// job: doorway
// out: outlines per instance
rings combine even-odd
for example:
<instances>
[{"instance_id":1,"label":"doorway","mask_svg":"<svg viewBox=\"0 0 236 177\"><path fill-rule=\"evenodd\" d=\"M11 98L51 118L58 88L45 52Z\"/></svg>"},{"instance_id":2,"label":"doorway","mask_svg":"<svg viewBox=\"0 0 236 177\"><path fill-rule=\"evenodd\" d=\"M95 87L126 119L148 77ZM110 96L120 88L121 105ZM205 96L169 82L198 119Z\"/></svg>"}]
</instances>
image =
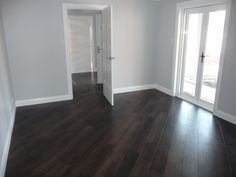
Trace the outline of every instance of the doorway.
<instances>
[{"instance_id":1,"label":"doorway","mask_svg":"<svg viewBox=\"0 0 236 177\"><path fill-rule=\"evenodd\" d=\"M100 38L101 34L101 30L97 30L101 28L101 21L96 19L101 19L101 11L83 11L75 9L71 9L73 10L68 10L68 21L70 44L70 53L71 65L73 89L73 94L75 99L79 99L83 95L94 94L98 94L102 92L102 68L97 66L102 66L102 58L96 56L100 55L101 51L97 51L96 48L100 49L102 44L96 42L99 41L95 38ZM98 74L101 80L98 82Z\"/></svg>"},{"instance_id":2,"label":"doorway","mask_svg":"<svg viewBox=\"0 0 236 177\"><path fill-rule=\"evenodd\" d=\"M218 78L220 67L220 62L222 51L225 27L227 7L226 4L218 4L214 5L210 5L194 7L184 9L182 19L181 36L179 40L179 56L177 83L177 96L185 100L195 104L201 107L210 111L213 111L214 106L216 98L216 94L218 86Z\"/></svg>"},{"instance_id":3,"label":"doorway","mask_svg":"<svg viewBox=\"0 0 236 177\"><path fill-rule=\"evenodd\" d=\"M67 4L63 4L63 10L66 50L67 58L68 86L75 97L85 92L89 92L91 90L100 92L101 85L102 83L102 92L105 97L111 105L114 105L113 84L113 58L112 24L112 6L107 6L93 5L69 4L65 3ZM84 85L80 84L87 83Z\"/></svg>"},{"instance_id":4,"label":"doorway","mask_svg":"<svg viewBox=\"0 0 236 177\"><path fill-rule=\"evenodd\" d=\"M98 63L97 59L95 55L94 46L95 37L94 33L96 26L94 26L94 22L93 13L89 14L82 13L78 10L69 10L68 14L69 36L71 49L70 47L71 65L72 74L84 73L89 72L97 72L97 63Z\"/></svg>"}]
</instances>

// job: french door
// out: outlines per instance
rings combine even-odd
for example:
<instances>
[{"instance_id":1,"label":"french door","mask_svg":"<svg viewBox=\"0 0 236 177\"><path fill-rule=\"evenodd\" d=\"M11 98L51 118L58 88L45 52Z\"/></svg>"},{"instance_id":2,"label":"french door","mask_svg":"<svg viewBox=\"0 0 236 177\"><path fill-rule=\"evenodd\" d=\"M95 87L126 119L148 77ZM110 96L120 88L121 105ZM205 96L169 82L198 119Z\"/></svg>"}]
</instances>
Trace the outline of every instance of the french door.
<instances>
[{"instance_id":1,"label":"french door","mask_svg":"<svg viewBox=\"0 0 236 177\"><path fill-rule=\"evenodd\" d=\"M183 30L184 35L183 44L183 55L182 59L180 91L179 93L181 98L191 102L211 111L212 111L215 99L216 90L218 75L221 52L224 31L226 12L226 5L213 5L210 6L188 9L185 10L185 22Z\"/></svg>"}]
</instances>

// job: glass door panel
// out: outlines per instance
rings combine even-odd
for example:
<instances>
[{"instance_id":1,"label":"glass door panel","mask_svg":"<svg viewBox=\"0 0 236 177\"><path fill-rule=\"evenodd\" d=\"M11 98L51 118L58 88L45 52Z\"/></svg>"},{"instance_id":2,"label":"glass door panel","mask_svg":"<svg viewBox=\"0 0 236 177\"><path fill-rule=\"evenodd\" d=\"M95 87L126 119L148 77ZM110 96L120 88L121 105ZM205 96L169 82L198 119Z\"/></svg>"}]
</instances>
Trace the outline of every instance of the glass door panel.
<instances>
[{"instance_id":1,"label":"glass door panel","mask_svg":"<svg viewBox=\"0 0 236 177\"><path fill-rule=\"evenodd\" d=\"M187 16L187 27L186 31L185 48L184 72L183 73L184 77L183 78L183 84L182 91L183 93L188 95L194 97L196 93L196 87L197 81L198 67L200 44L201 35L202 23L202 19L203 15L202 13L198 13L190 14L190 12Z\"/></svg>"},{"instance_id":2,"label":"glass door panel","mask_svg":"<svg viewBox=\"0 0 236 177\"><path fill-rule=\"evenodd\" d=\"M206 40L205 57L203 65L203 72L202 83L201 88L200 99L208 102L213 104L214 103L216 90L217 80L219 68L219 64L223 39L224 27L226 13L225 9L220 11L210 12L209 15L208 27Z\"/></svg>"}]
</instances>

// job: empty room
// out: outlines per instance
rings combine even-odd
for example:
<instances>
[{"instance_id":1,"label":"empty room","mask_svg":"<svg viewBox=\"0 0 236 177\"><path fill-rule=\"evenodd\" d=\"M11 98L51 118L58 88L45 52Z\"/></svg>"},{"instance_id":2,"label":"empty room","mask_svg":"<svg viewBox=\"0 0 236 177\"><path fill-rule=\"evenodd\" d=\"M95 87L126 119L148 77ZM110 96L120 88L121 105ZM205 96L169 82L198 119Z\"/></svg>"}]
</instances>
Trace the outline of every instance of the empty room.
<instances>
[{"instance_id":1,"label":"empty room","mask_svg":"<svg viewBox=\"0 0 236 177\"><path fill-rule=\"evenodd\" d=\"M236 0L19 0L0 0L0 177L236 177L236 92Z\"/></svg>"}]
</instances>

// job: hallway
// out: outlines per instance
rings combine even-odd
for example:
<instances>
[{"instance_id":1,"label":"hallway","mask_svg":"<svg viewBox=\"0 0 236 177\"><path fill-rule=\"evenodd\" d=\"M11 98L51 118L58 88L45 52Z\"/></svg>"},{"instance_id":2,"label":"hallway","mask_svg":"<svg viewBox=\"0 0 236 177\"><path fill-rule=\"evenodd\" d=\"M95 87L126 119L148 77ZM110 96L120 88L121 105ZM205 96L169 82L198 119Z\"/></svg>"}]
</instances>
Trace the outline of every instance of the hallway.
<instances>
[{"instance_id":1,"label":"hallway","mask_svg":"<svg viewBox=\"0 0 236 177\"><path fill-rule=\"evenodd\" d=\"M102 94L103 89L101 88L103 87L102 84L97 84L97 72L94 72L90 73L82 73L74 74L72 75L73 85L73 89L74 99L77 99L81 96L79 95L96 94Z\"/></svg>"}]
</instances>

